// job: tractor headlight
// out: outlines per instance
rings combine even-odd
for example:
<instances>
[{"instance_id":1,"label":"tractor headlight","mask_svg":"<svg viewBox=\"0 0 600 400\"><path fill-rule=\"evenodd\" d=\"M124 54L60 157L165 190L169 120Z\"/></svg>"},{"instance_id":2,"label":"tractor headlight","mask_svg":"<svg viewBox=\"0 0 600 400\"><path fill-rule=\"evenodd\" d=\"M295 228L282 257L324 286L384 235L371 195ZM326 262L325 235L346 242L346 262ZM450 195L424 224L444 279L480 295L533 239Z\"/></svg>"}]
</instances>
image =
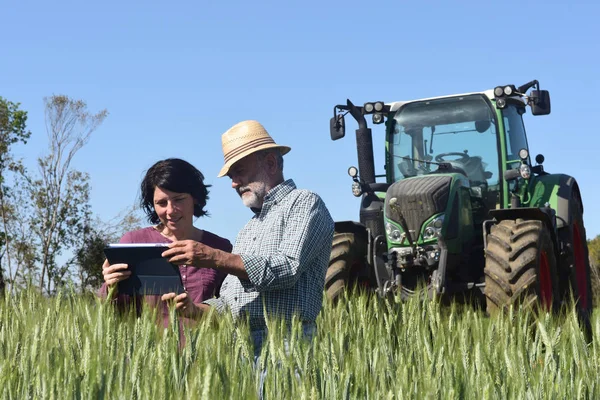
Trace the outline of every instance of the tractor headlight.
<instances>
[{"instance_id":1,"label":"tractor headlight","mask_svg":"<svg viewBox=\"0 0 600 400\"><path fill-rule=\"evenodd\" d=\"M520 174L523 179L529 179L531 175L531 170L528 164L522 164L519 169Z\"/></svg>"},{"instance_id":2,"label":"tractor headlight","mask_svg":"<svg viewBox=\"0 0 600 400\"><path fill-rule=\"evenodd\" d=\"M423 239L426 240L433 239L436 235L435 230L431 227L426 227L423 234Z\"/></svg>"},{"instance_id":3,"label":"tractor headlight","mask_svg":"<svg viewBox=\"0 0 600 400\"><path fill-rule=\"evenodd\" d=\"M374 124L380 124L384 122L384 118L383 114L379 113L374 113L372 117L372 120Z\"/></svg>"},{"instance_id":4,"label":"tractor headlight","mask_svg":"<svg viewBox=\"0 0 600 400\"><path fill-rule=\"evenodd\" d=\"M445 216L446 215L442 214L431 221L426 225L423 231L423 240L430 240L436 238L441 231L443 224Z\"/></svg>"},{"instance_id":5,"label":"tractor headlight","mask_svg":"<svg viewBox=\"0 0 600 400\"><path fill-rule=\"evenodd\" d=\"M361 196L362 192L361 186L359 182L353 182L352 185L352 194L356 197L357 197Z\"/></svg>"},{"instance_id":6,"label":"tractor headlight","mask_svg":"<svg viewBox=\"0 0 600 400\"><path fill-rule=\"evenodd\" d=\"M385 225L386 233L391 241L397 242L401 242L403 238L402 234L399 229L392 224L388 222Z\"/></svg>"},{"instance_id":7,"label":"tractor headlight","mask_svg":"<svg viewBox=\"0 0 600 400\"><path fill-rule=\"evenodd\" d=\"M352 166L348 168L348 175L353 178L356 178L354 177L358 176L358 169L356 167Z\"/></svg>"}]
</instances>

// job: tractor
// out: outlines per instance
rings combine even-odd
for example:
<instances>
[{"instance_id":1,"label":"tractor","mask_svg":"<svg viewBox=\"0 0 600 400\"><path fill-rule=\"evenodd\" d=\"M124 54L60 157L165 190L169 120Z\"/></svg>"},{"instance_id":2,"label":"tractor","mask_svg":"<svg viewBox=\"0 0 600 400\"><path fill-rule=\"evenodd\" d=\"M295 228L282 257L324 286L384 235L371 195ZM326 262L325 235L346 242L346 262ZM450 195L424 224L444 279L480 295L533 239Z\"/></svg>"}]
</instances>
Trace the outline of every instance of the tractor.
<instances>
[{"instance_id":1,"label":"tractor","mask_svg":"<svg viewBox=\"0 0 600 400\"><path fill-rule=\"evenodd\" d=\"M325 287L328 297L335 300L350 287L357 286L375 292L381 297L398 296L406 298L423 291L445 297L476 293L490 314L512 305L519 307L540 306L547 310L555 309L572 294L580 312L588 313L592 306L590 271L581 193L577 181L570 175L546 172L543 167L544 155L538 154L532 164L523 118L528 106L534 116L550 114L550 94L534 80L521 86L501 85L486 91L406 101L389 102L375 101L356 106L349 99L346 104L336 105L330 123L331 140L344 138L348 113L357 123L356 136L358 167L350 166L348 173L352 179L352 194L361 198L359 221L340 221L335 223L335 231ZM376 125L385 126L385 172L375 174L372 130L368 126L366 116Z\"/></svg>"}]
</instances>

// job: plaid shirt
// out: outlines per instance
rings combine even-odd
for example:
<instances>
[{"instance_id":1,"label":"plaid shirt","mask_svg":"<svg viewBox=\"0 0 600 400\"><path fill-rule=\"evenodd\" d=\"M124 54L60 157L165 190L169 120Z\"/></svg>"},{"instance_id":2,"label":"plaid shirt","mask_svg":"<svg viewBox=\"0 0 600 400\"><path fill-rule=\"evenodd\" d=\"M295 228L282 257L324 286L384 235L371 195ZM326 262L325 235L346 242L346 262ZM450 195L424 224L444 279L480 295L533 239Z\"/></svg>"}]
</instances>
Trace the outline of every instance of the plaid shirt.
<instances>
[{"instance_id":1,"label":"plaid shirt","mask_svg":"<svg viewBox=\"0 0 600 400\"><path fill-rule=\"evenodd\" d=\"M203 302L216 308L217 312L222 313L229 308L234 318L248 317L251 330L265 329L264 309L271 317L276 316L291 322L292 315L297 314L302 322L314 322L321 308L325 276L330 256L334 224L329 212L319 196L306 190L297 189L292 180L287 180L268 192L264 200L263 206L238 234L232 253L240 254L250 280L244 280L232 275L227 276L222 285L219 298L210 299Z\"/></svg>"}]
</instances>

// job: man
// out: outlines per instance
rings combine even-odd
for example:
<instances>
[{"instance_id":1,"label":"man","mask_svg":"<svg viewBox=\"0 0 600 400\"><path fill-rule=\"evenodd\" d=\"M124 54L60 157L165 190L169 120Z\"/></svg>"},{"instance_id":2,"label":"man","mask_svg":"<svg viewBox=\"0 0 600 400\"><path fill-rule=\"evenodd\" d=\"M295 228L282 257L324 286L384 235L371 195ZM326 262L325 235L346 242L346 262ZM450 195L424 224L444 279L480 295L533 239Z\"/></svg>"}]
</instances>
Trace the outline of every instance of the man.
<instances>
[{"instance_id":1,"label":"man","mask_svg":"<svg viewBox=\"0 0 600 400\"><path fill-rule=\"evenodd\" d=\"M195 305L186 293L177 296L173 293L162 296L164 300L174 299L177 310L187 317L199 318L213 306L219 314L229 310L235 318L248 318L255 345L255 351L259 350L266 332L265 317L279 317L290 323L293 315L297 315L303 324L305 334L310 338L314 334L316 317L321 309L324 283L331 247L334 226L333 221L325 205L318 195L306 190L297 189L292 179L285 180L283 174L283 155L291 151L289 147L276 144L263 126L255 121L244 121L235 125L221 136L225 163L218 176L228 176L243 203L253 211L254 215L238 235L231 254L191 240L173 242L163 254L170 262L220 270L228 274L222 285L219 298L214 298Z\"/></svg>"}]
</instances>

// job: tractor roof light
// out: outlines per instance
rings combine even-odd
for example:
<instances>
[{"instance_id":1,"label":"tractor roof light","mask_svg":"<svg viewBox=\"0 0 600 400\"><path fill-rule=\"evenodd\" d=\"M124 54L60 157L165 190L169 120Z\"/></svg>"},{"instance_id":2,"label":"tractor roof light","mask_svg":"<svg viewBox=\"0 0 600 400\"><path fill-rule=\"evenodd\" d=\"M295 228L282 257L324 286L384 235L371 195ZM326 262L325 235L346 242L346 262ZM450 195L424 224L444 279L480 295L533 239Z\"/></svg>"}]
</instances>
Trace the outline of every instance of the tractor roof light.
<instances>
[{"instance_id":1,"label":"tractor roof light","mask_svg":"<svg viewBox=\"0 0 600 400\"><path fill-rule=\"evenodd\" d=\"M511 96L516 94L517 92L517 90L515 86L513 85L506 85L503 89L505 95L507 96Z\"/></svg>"},{"instance_id":2,"label":"tractor roof light","mask_svg":"<svg viewBox=\"0 0 600 400\"><path fill-rule=\"evenodd\" d=\"M384 115L381 113L377 113L373 114L372 120L374 124L380 124L384 122Z\"/></svg>"},{"instance_id":3,"label":"tractor roof light","mask_svg":"<svg viewBox=\"0 0 600 400\"><path fill-rule=\"evenodd\" d=\"M512 96L517 94L517 88L513 85L506 85L504 86L499 86L495 87L493 92L495 97L495 98L508 97Z\"/></svg>"},{"instance_id":4,"label":"tractor roof light","mask_svg":"<svg viewBox=\"0 0 600 400\"><path fill-rule=\"evenodd\" d=\"M372 103L365 103L363 107L364 111L368 114L373 112L374 110L374 104Z\"/></svg>"},{"instance_id":5,"label":"tractor roof light","mask_svg":"<svg viewBox=\"0 0 600 400\"><path fill-rule=\"evenodd\" d=\"M374 103L374 109L376 112L380 112L382 111L384 107L384 103L380 101Z\"/></svg>"},{"instance_id":6,"label":"tractor roof light","mask_svg":"<svg viewBox=\"0 0 600 400\"><path fill-rule=\"evenodd\" d=\"M520 153L518 153L521 160L527 160L529 156L529 153L527 149L525 148L522 149L518 152Z\"/></svg>"},{"instance_id":7,"label":"tractor roof light","mask_svg":"<svg viewBox=\"0 0 600 400\"><path fill-rule=\"evenodd\" d=\"M499 98L496 100L496 104L497 108L501 109L505 108L506 104L506 100L503 98Z\"/></svg>"}]
</instances>

